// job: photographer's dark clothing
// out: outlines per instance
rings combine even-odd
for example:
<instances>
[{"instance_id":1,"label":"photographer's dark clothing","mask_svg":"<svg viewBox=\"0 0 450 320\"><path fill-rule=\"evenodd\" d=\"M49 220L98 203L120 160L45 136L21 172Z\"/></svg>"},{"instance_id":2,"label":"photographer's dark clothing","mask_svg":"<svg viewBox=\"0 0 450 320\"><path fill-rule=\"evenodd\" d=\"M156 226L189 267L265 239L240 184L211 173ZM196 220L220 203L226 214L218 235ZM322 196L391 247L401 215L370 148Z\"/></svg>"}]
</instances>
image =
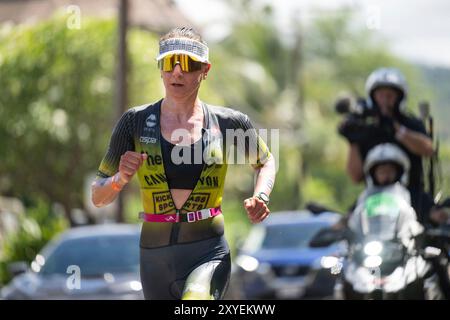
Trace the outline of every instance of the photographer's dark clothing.
<instances>
[{"instance_id":1,"label":"photographer's dark clothing","mask_svg":"<svg viewBox=\"0 0 450 320\"><path fill-rule=\"evenodd\" d=\"M414 189L418 188L423 189L423 171L421 157L414 154L396 139L394 130L391 131L385 130L387 132L375 135L372 135L362 143L357 143L359 148L362 160L364 161L369 151L375 146L382 143L391 143L395 144L405 151L411 163L408 188L410 189ZM401 115L397 120L400 124L413 131L427 135L424 124L418 119L412 116L407 116Z\"/></svg>"}]
</instances>

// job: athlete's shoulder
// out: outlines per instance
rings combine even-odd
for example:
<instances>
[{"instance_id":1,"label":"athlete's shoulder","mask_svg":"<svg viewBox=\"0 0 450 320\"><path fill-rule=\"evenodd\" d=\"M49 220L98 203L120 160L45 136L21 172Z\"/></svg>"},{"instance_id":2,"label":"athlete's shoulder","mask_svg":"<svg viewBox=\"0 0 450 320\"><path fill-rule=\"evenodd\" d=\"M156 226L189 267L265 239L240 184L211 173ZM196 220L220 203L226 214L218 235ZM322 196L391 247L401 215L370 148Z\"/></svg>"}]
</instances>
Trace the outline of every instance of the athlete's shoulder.
<instances>
[{"instance_id":1,"label":"athlete's shoulder","mask_svg":"<svg viewBox=\"0 0 450 320\"><path fill-rule=\"evenodd\" d=\"M247 121L248 120L248 116L244 113L240 111L230 107L220 106L207 104L208 108L210 112L217 116L220 120L227 120L233 122Z\"/></svg>"},{"instance_id":2,"label":"athlete's shoulder","mask_svg":"<svg viewBox=\"0 0 450 320\"><path fill-rule=\"evenodd\" d=\"M158 113L158 109L156 109L160 106L161 100L159 100L159 101L151 103L143 104L144 105L135 106L127 110L124 114L128 122L132 122L133 123L138 127L144 123L145 123L146 119L150 116L154 117L156 120L156 114Z\"/></svg>"},{"instance_id":3,"label":"athlete's shoulder","mask_svg":"<svg viewBox=\"0 0 450 320\"><path fill-rule=\"evenodd\" d=\"M132 113L136 114L149 113L150 113L153 111L155 111L160 104L161 102L161 100L154 102L132 107L126 111Z\"/></svg>"}]
</instances>

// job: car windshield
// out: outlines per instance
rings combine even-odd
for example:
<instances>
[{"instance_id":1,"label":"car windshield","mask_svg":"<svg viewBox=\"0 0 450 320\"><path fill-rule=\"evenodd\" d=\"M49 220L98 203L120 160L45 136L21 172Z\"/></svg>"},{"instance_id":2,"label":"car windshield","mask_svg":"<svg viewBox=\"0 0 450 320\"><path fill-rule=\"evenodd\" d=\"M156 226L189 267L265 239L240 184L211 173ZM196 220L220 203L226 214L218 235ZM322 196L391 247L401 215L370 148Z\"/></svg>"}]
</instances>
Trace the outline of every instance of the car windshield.
<instances>
[{"instance_id":1,"label":"car windshield","mask_svg":"<svg viewBox=\"0 0 450 320\"><path fill-rule=\"evenodd\" d=\"M257 226L251 232L243 248L251 252L261 249L282 249L301 248L308 247L310 239L321 229L329 225L324 222L305 222L303 223L270 225L264 228Z\"/></svg>"},{"instance_id":2,"label":"car windshield","mask_svg":"<svg viewBox=\"0 0 450 320\"><path fill-rule=\"evenodd\" d=\"M40 272L45 275L56 274L67 274L68 267L74 265L79 267L82 277L100 276L106 273L136 273L139 269L139 235L116 235L114 236L101 236L67 240L60 243L46 259L45 263Z\"/></svg>"},{"instance_id":3,"label":"car windshield","mask_svg":"<svg viewBox=\"0 0 450 320\"><path fill-rule=\"evenodd\" d=\"M292 224L288 225L286 224L269 226L266 230L266 235L262 244L262 248L266 249L287 248L300 248L307 247L312 237L322 228L326 226L326 224L320 223L306 223L302 224Z\"/></svg>"}]
</instances>

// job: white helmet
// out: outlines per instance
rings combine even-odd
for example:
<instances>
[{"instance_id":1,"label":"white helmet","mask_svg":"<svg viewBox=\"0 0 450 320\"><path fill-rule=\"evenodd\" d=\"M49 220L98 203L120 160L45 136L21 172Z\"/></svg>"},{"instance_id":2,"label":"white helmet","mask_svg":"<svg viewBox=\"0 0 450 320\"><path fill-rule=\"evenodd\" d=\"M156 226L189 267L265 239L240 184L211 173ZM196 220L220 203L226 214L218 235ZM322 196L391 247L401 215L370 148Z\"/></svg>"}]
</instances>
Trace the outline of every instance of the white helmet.
<instances>
[{"instance_id":1,"label":"white helmet","mask_svg":"<svg viewBox=\"0 0 450 320\"><path fill-rule=\"evenodd\" d=\"M368 101L371 106L375 106L375 102L373 99L373 93L377 88L382 87L388 87L396 89L401 95L399 102L399 110L403 112L406 106L405 102L406 102L408 91L406 80L402 73L398 69L394 68L379 68L372 72L367 79L365 86Z\"/></svg>"},{"instance_id":2,"label":"white helmet","mask_svg":"<svg viewBox=\"0 0 450 320\"><path fill-rule=\"evenodd\" d=\"M409 179L410 161L407 155L401 148L394 144L390 143L384 143L376 146L369 151L365 160L364 165L364 172L366 179L368 185L374 185L374 181L372 175L372 170L376 165L384 163L394 163L398 165L402 170L401 177L400 175L399 180L405 187L408 183Z\"/></svg>"}]
</instances>

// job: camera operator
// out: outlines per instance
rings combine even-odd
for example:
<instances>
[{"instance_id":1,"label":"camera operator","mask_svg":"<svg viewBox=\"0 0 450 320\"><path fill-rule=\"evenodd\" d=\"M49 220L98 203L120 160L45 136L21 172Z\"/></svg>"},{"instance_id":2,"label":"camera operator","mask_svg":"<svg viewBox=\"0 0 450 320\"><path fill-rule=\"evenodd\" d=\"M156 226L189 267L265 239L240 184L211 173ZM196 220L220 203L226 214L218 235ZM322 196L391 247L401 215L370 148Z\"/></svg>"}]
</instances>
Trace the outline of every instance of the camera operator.
<instances>
[{"instance_id":1,"label":"camera operator","mask_svg":"<svg viewBox=\"0 0 450 320\"><path fill-rule=\"evenodd\" d=\"M393 68L381 68L372 72L366 82L367 102L359 100L358 108L361 110L357 113L352 113L339 125L339 133L347 139L350 145L347 162L347 171L354 183L363 182L363 164L369 150L379 144L388 142L396 144L406 152L411 163L410 180L408 186L411 195L412 205L418 214L419 220L423 220L426 211L425 206L430 203L424 194L422 158L432 156L433 152L433 142L427 134L423 123L420 119L405 113L405 103L407 96L407 87L405 79L401 72Z\"/></svg>"}]
</instances>

